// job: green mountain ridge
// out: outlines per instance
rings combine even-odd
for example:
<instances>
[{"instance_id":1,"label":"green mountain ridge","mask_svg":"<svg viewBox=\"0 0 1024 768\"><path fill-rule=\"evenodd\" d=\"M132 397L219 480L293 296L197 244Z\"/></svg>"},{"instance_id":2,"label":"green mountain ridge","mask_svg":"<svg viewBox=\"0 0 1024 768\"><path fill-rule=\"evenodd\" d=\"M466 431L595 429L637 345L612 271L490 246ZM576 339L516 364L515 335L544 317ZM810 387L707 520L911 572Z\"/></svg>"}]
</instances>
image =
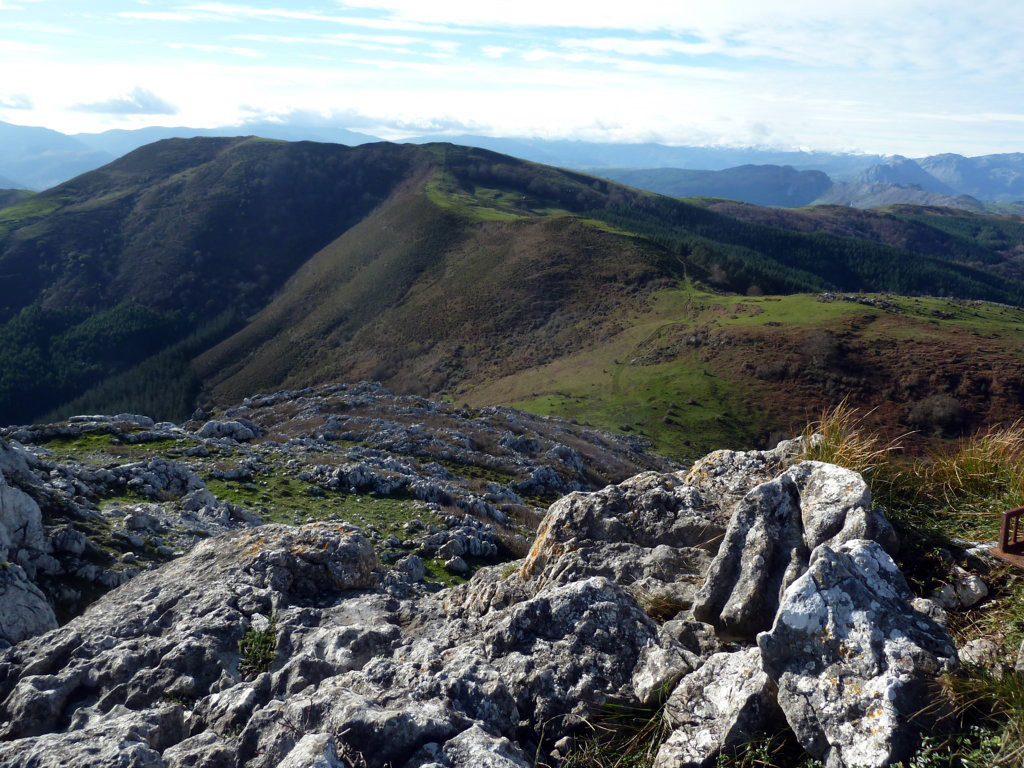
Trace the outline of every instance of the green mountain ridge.
<instances>
[{"instance_id":1,"label":"green mountain ridge","mask_svg":"<svg viewBox=\"0 0 1024 768\"><path fill-rule=\"evenodd\" d=\"M0 420L27 422L72 400L75 410L127 409L140 380L166 380L164 405L148 400L157 418L182 418L185 402L226 402L263 390L336 380L379 379L398 391L448 395L479 403L530 402L540 411L571 413L576 406L551 391L555 381L571 384L565 392L597 397L588 417L605 426L637 430L682 456L696 428L706 430L694 451L726 432L745 442L765 439L776 424L750 416L771 381L702 346L723 314L766 309L728 296L833 291L887 291L1024 305L1024 288L1013 261L1024 246L1024 229L1010 217L973 218L945 210L900 210L878 214L828 209L815 225L816 208L781 218L771 209L665 198L585 175L467 147L377 143L357 147L251 138L163 140L0 212L0 361ZM781 358L795 347L797 379L803 334L834 333L847 314L800 299L809 326L772 320L758 332L777 335ZM573 360L601 365L594 378L608 377L607 389L582 389L559 373L540 383L530 377ZM640 366L662 366L654 378L620 387L629 358L639 346ZM629 387L648 403L639 424L622 417ZM739 329L720 337L722 347L741 343ZM679 335L683 330L698 339L696 347ZM942 332L959 332L953 319Z\"/></svg>"}]
</instances>

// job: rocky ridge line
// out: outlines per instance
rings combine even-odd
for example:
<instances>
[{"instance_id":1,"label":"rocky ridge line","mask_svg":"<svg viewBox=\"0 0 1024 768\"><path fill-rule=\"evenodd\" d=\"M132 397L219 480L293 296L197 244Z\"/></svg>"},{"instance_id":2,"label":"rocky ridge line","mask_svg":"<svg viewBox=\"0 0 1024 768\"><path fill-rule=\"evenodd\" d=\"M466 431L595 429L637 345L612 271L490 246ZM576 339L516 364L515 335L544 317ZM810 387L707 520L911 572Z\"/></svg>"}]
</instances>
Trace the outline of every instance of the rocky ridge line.
<instances>
[{"instance_id":1,"label":"rocky ridge line","mask_svg":"<svg viewBox=\"0 0 1024 768\"><path fill-rule=\"evenodd\" d=\"M0 574L0 645L17 642L75 616L102 593L187 552L207 538L272 522L346 521L362 527L382 562L414 576L412 590L421 592L470 575L474 568L525 554L529 535L552 500L569 491L596 489L648 467L670 467L671 463L645 452L637 438L620 438L566 422L499 408L473 410L412 396L395 396L373 383L321 387L254 396L235 408L177 425L131 414L74 417L62 423L8 427L0 435L0 529L0 562L11 562Z\"/></svg>"}]
</instances>

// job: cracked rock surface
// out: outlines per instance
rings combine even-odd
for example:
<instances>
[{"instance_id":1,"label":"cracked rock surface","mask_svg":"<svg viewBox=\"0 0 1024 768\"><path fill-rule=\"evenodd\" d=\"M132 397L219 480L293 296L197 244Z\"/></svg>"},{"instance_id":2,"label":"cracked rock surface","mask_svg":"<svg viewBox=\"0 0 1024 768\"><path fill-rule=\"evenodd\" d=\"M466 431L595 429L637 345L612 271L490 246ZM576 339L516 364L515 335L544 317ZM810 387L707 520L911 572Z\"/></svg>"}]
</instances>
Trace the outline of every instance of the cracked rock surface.
<instances>
[{"instance_id":1,"label":"cracked rock surface","mask_svg":"<svg viewBox=\"0 0 1024 768\"><path fill-rule=\"evenodd\" d=\"M663 699L670 733L657 758L659 768L713 765L720 751L787 721L806 748L837 766L885 766L914 739L915 725L907 715L925 683L957 660L944 628L911 606L912 596L885 550L895 542L858 476L830 465L794 461L800 445L786 442L771 452L715 452L688 472L644 473L592 493L573 492L550 505L529 555L519 561L479 568L467 582L432 595L413 587L425 567L419 555L390 556L396 545L380 547L358 527L335 519L296 526L252 523L211 536L162 566L137 573L58 628L24 638L0 653L0 764L14 768L64 765L172 768L335 768L525 768L539 755L552 762L609 707L657 707ZM490 541L476 522L429 545L455 558L481 556ZM509 450L540 451L573 465L576 456L510 430L494 437ZM88 544L66 529L46 540L67 554ZM182 504L202 505L210 500L184 480ZM247 447L262 439L239 414L224 415L254 433ZM149 527L144 509L134 511L131 526Z\"/></svg>"}]
</instances>

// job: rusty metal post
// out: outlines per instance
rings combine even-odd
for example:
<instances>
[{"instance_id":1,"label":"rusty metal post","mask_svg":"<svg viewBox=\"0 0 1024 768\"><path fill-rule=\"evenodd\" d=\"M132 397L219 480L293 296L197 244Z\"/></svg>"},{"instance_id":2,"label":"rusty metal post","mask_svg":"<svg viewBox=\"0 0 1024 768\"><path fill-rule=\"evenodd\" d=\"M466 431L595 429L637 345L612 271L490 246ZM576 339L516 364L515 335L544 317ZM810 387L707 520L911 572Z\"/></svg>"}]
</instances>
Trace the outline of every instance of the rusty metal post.
<instances>
[{"instance_id":1,"label":"rusty metal post","mask_svg":"<svg viewBox=\"0 0 1024 768\"><path fill-rule=\"evenodd\" d=\"M1020 520L1024 514L1024 506L1003 512L1001 524L1000 538L997 547L993 550L993 554L1019 567L1024 569L1024 542L1019 537Z\"/></svg>"}]
</instances>

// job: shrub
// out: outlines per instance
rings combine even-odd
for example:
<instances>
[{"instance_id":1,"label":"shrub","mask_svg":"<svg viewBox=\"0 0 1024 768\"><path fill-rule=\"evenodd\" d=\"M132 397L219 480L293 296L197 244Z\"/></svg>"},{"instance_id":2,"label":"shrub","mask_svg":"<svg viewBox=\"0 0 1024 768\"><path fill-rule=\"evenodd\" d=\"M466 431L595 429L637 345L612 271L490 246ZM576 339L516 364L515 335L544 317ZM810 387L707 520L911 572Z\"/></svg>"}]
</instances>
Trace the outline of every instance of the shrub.
<instances>
[{"instance_id":1,"label":"shrub","mask_svg":"<svg viewBox=\"0 0 1024 768\"><path fill-rule=\"evenodd\" d=\"M261 629L253 625L244 634L239 642L239 671L243 678L251 679L268 670L276 654L276 619L272 614L268 624Z\"/></svg>"}]
</instances>

